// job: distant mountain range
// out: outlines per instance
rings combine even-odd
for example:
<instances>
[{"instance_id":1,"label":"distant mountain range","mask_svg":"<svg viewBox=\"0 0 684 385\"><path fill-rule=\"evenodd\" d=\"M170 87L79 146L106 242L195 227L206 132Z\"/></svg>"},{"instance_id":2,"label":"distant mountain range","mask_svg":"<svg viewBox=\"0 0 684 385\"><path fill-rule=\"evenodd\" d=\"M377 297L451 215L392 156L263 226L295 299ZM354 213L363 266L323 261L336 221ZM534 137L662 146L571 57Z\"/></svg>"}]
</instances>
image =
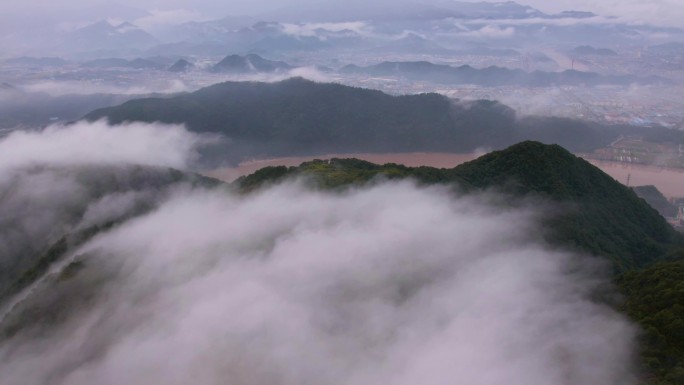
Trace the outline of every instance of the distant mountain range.
<instances>
[{"instance_id":1,"label":"distant mountain range","mask_svg":"<svg viewBox=\"0 0 684 385\"><path fill-rule=\"evenodd\" d=\"M170 52L174 54L217 54L226 50L264 54L320 50L332 51L343 50L376 50L380 52L437 54L449 52L456 53L472 48L473 44L491 43L493 49L534 50L537 43L582 46L590 42L610 47L624 43L625 39L640 44L648 44L648 34L666 33L674 40L684 37L684 30L609 22L590 12L572 11L550 14L513 2L423 2L405 3L400 8L384 1L368 4L356 0L349 4L327 3L303 6L291 5L286 8L252 17L232 17L204 22L193 22L176 27L164 44L154 49L154 53Z\"/></svg>"},{"instance_id":2,"label":"distant mountain range","mask_svg":"<svg viewBox=\"0 0 684 385\"><path fill-rule=\"evenodd\" d=\"M66 28L62 25L50 25L49 18L44 25L35 22L29 23L32 30L15 31L2 37L7 47L4 51L6 56L11 50L11 44L21 47L18 51L25 57L20 57L15 63L28 66L55 67L67 64L62 60L53 56L64 56L74 60L87 58L92 59L115 56L128 56L135 52L150 49L161 42L148 32L131 22L119 22L113 23L104 19L75 29ZM83 25L83 20L74 24ZM113 17L105 14L102 18ZM37 58L30 58L26 56L34 56ZM10 63L17 59L10 59Z\"/></svg>"},{"instance_id":3,"label":"distant mountain range","mask_svg":"<svg viewBox=\"0 0 684 385\"><path fill-rule=\"evenodd\" d=\"M7 37L8 41L29 49L32 54L64 52L80 57L97 58L120 55L130 57L134 54L179 56L202 55L220 55L226 52L253 53L264 55L317 51L340 51L355 52L377 49L381 52L434 54L451 52L456 53L483 44L493 49L535 50L541 41L546 46L570 47L590 44L611 47L628 43L637 46L662 44L652 36L668 36L668 41L675 42L684 40L684 30L641 24L620 23L588 12L572 11L550 14L513 2L470 2L446 1L404 2L400 8L388 1L368 3L353 0L351 4L330 2L304 6L292 4L282 9L242 16L217 16L215 20L195 21L145 30L136 25L136 19L143 25L147 12L114 12L129 21L114 24L104 20L71 31L58 26L45 26L45 30L28 31Z\"/></svg>"},{"instance_id":4,"label":"distant mountain range","mask_svg":"<svg viewBox=\"0 0 684 385\"><path fill-rule=\"evenodd\" d=\"M120 106L95 110L84 117L89 120L107 119L114 124L130 121L183 123L192 131L218 133L230 139L230 143L217 156L219 160L236 162L246 158L353 152L405 152L424 151L469 152L481 147L501 148L525 139L534 139L549 143L558 143L574 151L589 152L607 145L620 136L629 133L655 136L667 132L667 139L684 142L684 134L663 129L610 126L566 119L532 117L519 119L509 107L493 101L458 102L436 94L392 96L377 91L334 84L317 83L297 78L275 83L227 82L208 87L195 92L168 98L151 98L128 101Z\"/></svg>"},{"instance_id":5,"label":"distant mountain range","mask_svg":"<svg viewBox=\"0 0 684 385\"><path fill-rule=\"evenodd\" d=\"M164 41L171 42L176 42L183 41L199 43L214 42L220 42L227 35L243 28L247 28L259 21L259 20L249 16L228 16L218 19L200 22L188 22L174 27L166 31L161 37Z\"/></svg>"},{"instance_id":6,"label":"distant mountain range","mask_svg":"<svg viewBox=\"0 0 684 385\"><path fill-rule=\"evenodd\" d=\"M77 47L82 51L91 50L100 50L104 51L126 49L147 49L159 43L152 35L131 23L125 22L114 25L104 19L96 23L85 26L70 33L66 40L67 48L73 49Z\"/></svg>"},{"instance_id":7,"label":"distant mountain range","mask_svg":"<svg viewBox=\"0 0 684 385\"><path fill-rule=\"evenodd\" d=\"M656 76L641 77L629 75L613 76L573 70L558 72L535 71L531 72L494 66L479 69L468 65L456 67L424 61L408 61L404 62L385 62L363 67L352 64L341 67L337 72L343 75L363 75L375 77L386 77L404 79L414 81L426 81L438 84L469 84L494 87L503 86L545 87L560 86L569 86L628 85L672 84L672 81ZM232 54L225 57L210 68L209 72L230 74L285 73L297 67L283 61L271 60L256 54L240 55ZM184 59L179 59L172 65L165 64L171 58L155 57L130 60L119 58L106 58L87 61L80 64L84 68L127 68L155 70L166 69L172 72L185 72L191 69L197 69L195 65ZM514 56L520 54L513 50L497 50L483 47L460 51L465 55ZM576 48L573 52L578 52L582 55L611 55L604 49L596 49L588 46ZM19 58L12 61L19 63L32 63L55 62L59 59ZM551 60L546 56L530 56L540 61ZM407 39L422 39L408 36ZM329 68L325 72L335 72Z\"/></svg>"},{"instance_id":8,"label":"distant mountain range","mask_svg":"<svg viewBox=\"0 0 684 385\"><path fill-rule=\"evenodd\" d=\"M364 67L353 65L348 65L339 70L343 74L363 74L371 76L392 77L397 77L420 81L428 81L439 84L471 84L487 86L514 86L541 87L571 85L575 86L582 85L594 86L602 85L658 84L667 82L666 80L655 76L644 78L633 76L606 76L595 73L570 70L559 72L548 72L536 71L529 73L524 71L498 67L492 67L477 69L467 65L456 67L423 62L385 62L375 65Z\"/></svg>"}]
</instances>

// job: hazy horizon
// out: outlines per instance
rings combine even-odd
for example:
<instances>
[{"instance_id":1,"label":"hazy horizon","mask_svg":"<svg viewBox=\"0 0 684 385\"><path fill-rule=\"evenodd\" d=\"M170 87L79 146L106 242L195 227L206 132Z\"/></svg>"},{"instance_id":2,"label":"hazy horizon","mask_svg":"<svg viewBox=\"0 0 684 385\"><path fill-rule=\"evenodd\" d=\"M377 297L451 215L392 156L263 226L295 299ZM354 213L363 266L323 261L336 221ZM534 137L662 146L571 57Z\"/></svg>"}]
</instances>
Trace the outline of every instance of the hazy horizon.
<instances>
[{"instance_id":1,"label":"hazy horizon","mask_svg":"<svg viewBox=\"0 0 684 385\"><path fill-rule=\"evenodd\" d=\"M343 2L312 0L299 0L295 2L276 0L260 0L248 2L205 0L196 1L182 0L163 1L155 0L134 1L130 0L91 2L80 0L60 0L47 3L39 0L28 0L21 2L3 2L0 6L0 18L5 26L0 32L11 33L13 27L31 25L32 20L38 24L51 20L68 21L61 26L67 28L72 24L86 23L109 18L137 21L143 24L180 24L185 22L213 20L228 16L246 15L266 18L277 15L279 11L290 8L297 8L313 10L328 8L347 9L362 9L369 6L398 7L414 4L442 6L459 1L436 0L421 2L409 0L372 2L372 6L359 1ZM516 3L535 8L544 13L554 14L566 11L576 11L593 12L600 16L613 17L625 22L636 23L647 23L657 26L679 27L684 17L684 3L676 0L612 0L599 2L587 0L564 0L549 2L545 0L521 0ZM461 2L479 2L474 0L465 0Z\"/></svg>"}]
</instances>

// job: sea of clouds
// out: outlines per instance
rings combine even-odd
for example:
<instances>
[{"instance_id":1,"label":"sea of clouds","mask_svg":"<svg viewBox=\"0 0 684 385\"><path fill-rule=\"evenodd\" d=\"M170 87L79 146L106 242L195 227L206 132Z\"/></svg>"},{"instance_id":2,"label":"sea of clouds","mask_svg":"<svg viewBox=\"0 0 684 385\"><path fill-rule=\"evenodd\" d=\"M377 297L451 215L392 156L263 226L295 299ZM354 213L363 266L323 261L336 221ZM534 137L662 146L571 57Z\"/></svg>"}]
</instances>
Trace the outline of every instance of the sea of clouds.
<instances>
[{"instance_id":1,"label":"sea of clouds","mask_svg":"<svg viewBox=\"0 0 684 385\"><path fill-rule=\"evenodd\" d=\"M79 296L92 289L93 299L81 302L57 300L51 304L67 315L56 322L39 326L40 332L22 331L0 339L0 382L14 385L157 384L306 385L416 384L527 385L570 384L597 385L634 383L632 360L635 331L623 315L591 299L596 289L609 281L600 262L547 246L539 237L541 212L533 207L503 208L487 195L456 196L450 188L417 186L411 182L384 182L342 192L313 191L295 179L245 195L223 188L172 186L160 196L155 208L102 231L63 258L80 260L87 268L65 280L46 280L24 295L27 299L61 291L62 286L82 281ZM186 168L202 140L179 126L133 124L116 128L99 123L49 128L41 133L14 133L0 142L0 170L18 176L30 165L46 164L62 168L85 167L106 163ZM41 204L44 211L58 213L61 200L50 198L53 186L39 183L23 201L25 205ZM98 223L96 205L106 205L100 197L71 228L84 220ZM0 216L10 210L3 198L13 189L11 184L0 184ZM104 288L87 277L101 267L107 278ZM125 207L125 199L108 198L106 212Z\"/></svg>"}]
</instances>

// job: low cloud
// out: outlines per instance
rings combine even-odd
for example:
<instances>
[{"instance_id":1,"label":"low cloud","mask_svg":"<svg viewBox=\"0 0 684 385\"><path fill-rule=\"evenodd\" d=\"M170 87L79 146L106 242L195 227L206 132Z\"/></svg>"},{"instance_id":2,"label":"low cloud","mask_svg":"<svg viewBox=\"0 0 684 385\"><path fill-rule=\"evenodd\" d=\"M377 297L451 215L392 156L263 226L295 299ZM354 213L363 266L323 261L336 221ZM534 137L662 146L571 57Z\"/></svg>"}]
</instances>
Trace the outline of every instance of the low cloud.
<instances>
[{"instance_id":1,"label":"low cloud","mask_svg":"<svg viewBox=\"0 0 684 385\"><path fill-rule=\"evenodd\" d=\"M360 35L366 35L369 33L367 24L363 22L346 22L342 23L320 23L282 24L284 33L296 36L309 37L318 36L319 31L330 32L336 32L351 31Z\"/></svg>"},{"instance_id":2,"label":"low cloud","mask_svg":"<svg viewBox=\"0 0 684 385\"><path fill-rule=\"evenodd\" d=\"M91 256L85 262L94 266L104 260L114 276L105 295L76 311L67 321L33 339L20 335L0 345L0 375L12 384L216 384L228 382L235 384L438 384L455 381L478 385L507 383L531 385L633 383L630 363L634 333L627 321L608 307L591 302L590 295L603 278L592 273L594 261L549 249L535 239L537 213L529 209L502 210L477 197L456 198L444 188L418 188L409 183L392 183L340 194L319 193L288 183L245 197L209 190L181 191L155 211L98 236L74 254ZM86 273L73 280L87 280Z\"/></svg>"},{"instance_id":3,"label":"low cloud","mask_svg":"<svg viewBox=\"0 0 684 385\"><path fill-rule=\"evenodd\" d=\"M321 71L315 67L298 67L286 72L280 73L264 73L242 74L227 74L222 77L221 81L254 81L271 83L272 82L279 82L294 77L301 77L312 81L321 82L329 82L337 80L331 75Z\"/></svg>"},{"instance_id":4,"label":"low cloud","mask_svg":"<svg viewBox=\"0 0 684 385\"><path fill-rule=\"evenodd\" d=\"M145 95L153 93L174 93L192 91L197 86L191 86L183 80L177 79L161 79L152 81L132 81L129 86L115 85L103 82L99 83L90 81L47 81L35 82L21 85L20 87L23 91L37 93L45 93L52 96L56 96L74 94L106 94L129 95Z\"/></svg>"},{"instance_id":5,"label":"low cloud","mask_svg":"<svg viewBox=\"0 0 684 385\"><path fill-rule=\"evenodd\" d=\"M478 26L484 24L490 27L507 28L518 26L525 26L536 25L566 27L580 25L632 25L632 26L649 24L654 25L660 25L657 23L653 24L651 19L647 17L643 18L638 17L638 13L633 14L614 16L597 15L595 16L582 18L568 17L546 18L537 17L514 19L453 19L454 25L459 28L464 28L464 26Z\"/></svg>"},{"instance_id":6,"label":"low cloud","mask_svg":"<svg viewBox=\"0 0 684 385\"><path fill-rule=\"evenodd\" d=\"M330 82L333 78L328 74L324 73L314 67L301 67L293 69L287 74L291 77L301 77L310 80L318 82Z\"/></svg>"},{"instance_id":7,"label":"low cloud","mask_svg":"<svg viewBox=\"0 0 684 385\"><path fill-rule=\"evenodd\" d=\"M185 168L196 156L196 147L210 140L191 133L178 125L134 123L111 127L104 121L91 122L79 122L68 126L54 125L40 131L14 131L0 142L0 170L5 171L39 165L61 166L66 165L112 165L131 164L166 167Z\"/></svg>"},{"instance_id":8,"label":"low cloud","mask_svg":"<svg viewBox=\"0 0 684 385\"><path fill-rule=\"evenodd\" d=\"M514 36L517 30L513 27L502 27L492 24L483 27L479 29L466 32L459 33L460 36L465 36L481 38L490 39L501 39L510 38Z\"/></svg>"},{"instance_id":9,"label":"low cloud","mask_svg":"<svg viewBox=\"0 0 684 385\"><path fill-rule=\"evenodd\" d=\"M199 22L211 19L196 10L180 9L168 9L166 10L154 9L149 11L149 15L135 20L134 24L147 31L155 33L166 28L189 22Z\"/></svg>"},{"instance_id":10,"label":"low cloud","mask_svg":"<svg viewBox=\"0 0 684 385\"><path fill-rule=\"evenodd\" d=\"M40 264L40 259L50 255L50 250L64 240L68 244L76 242L80 231L86 231L139 214L161 202L170 186L180 182L177 176L166 167L185 168L192 164L197 155L197 148L210 140L190 133L180 126L136 123L112 127L102 121L91 123L81 122L66 126L52 126L40 131L15 131L0 140L0 324L9 309L21 302L31 293L30 287L25 290L20 282L24 274Z\"/></svg>"}]
</instances>

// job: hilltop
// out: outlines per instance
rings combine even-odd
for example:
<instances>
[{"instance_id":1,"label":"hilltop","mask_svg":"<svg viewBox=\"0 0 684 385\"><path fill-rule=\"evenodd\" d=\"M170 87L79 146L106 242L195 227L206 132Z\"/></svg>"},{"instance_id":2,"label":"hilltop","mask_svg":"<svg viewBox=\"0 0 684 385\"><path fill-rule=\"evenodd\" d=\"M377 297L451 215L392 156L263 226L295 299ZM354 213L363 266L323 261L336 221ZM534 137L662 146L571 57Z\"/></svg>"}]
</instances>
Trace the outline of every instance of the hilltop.
<instances>
[{"instance_id":1,"label":"hilltop","mask_svg":"<svg viewBox=\"0 0 684 385\"><path fill-rule=\"evenodd\" d=\"M319 160L305 163L297 167L269 167L237 180L235 184L245 192L287 177L302 176L311 177L315 186L327 189L367 183L379 177L391 179L412 178L422 184L457 184L461 190L473 192L493 189L517 197L534 197L553 202L555 207L565 207L557 213L550 213L547 223L550 229L546 239L555 244L608 258L618 271L630 270L662 260L667 253L684 245L684 239L650 206L630 189L622 185L596 167L559 146L528 141L514 145L502 151L497 151L451 169L439 169L428 167L413 168L394 164L378 165L354 159Z\"/></svg>"}]
</instances>

